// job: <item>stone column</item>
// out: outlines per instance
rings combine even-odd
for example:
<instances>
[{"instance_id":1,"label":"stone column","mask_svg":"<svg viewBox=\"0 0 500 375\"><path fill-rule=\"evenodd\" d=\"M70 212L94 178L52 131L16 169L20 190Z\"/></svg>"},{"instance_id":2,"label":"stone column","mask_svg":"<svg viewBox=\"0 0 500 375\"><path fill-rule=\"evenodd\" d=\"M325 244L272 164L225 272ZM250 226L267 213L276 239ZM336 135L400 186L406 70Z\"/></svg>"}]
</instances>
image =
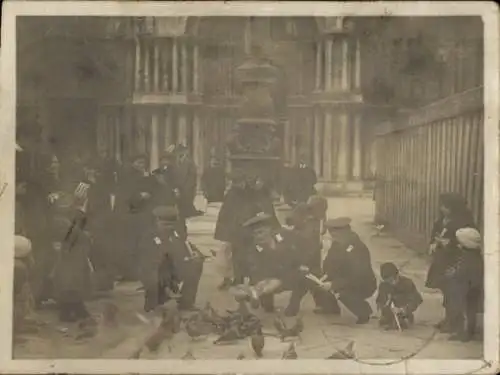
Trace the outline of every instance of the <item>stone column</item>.
<instances>
[{"instance_id":1,"label":"stone column","mask_svg":"<svg viewBox=\"0 0 500 375\"><path fill-rule=\"evenodd\" d=\"M175 93L174 94L178 92L179 79L178 74L178 50L177 41L174 37L173 39L172 50L172 93Z\"/></svg>"},{"instance_id":2,"label":"stone column","mask_svg":"<svg viewBox=\"0 0 500 375\"><path fill-rule=\"evenodd\" d=\"M323 145L323 176L325 180L330 181L332 180L332 176L333 150L333 123L332 114L330 109L326 109L324 117L325 121L324 122Z\"/></svg>"},{"instance_id":3,"label":"stone column","mask_svg":"<svg viewBox=\"0 0 500 375\"><path fill-rule=\"evenodd\" d=\"M150 171L154 170L154 169L158 168L159 164L159 130L158 132L159 124L159 115L156 109L151 113L151 119L150 150Z\"/></svg>"},{"instance_id":4,"label":"stone column","mask_svg":"<svg viewBox=\"0 0 500 375\"><path fill-rule=\"evenodd\" d=\"M188 67L189 69L188 59L187 42L183 41L181 45L181 63L182 85L182 90L181 88L182 93L188 93L188 86L187 82L188 78Z\"/></svg>"},{"instance_id":5,"label":"stone column","mask_svg":"<svg viewBox=\"0 0 500 375\"><path fill-rule=\"evenodd\" d=\"M197 43L195 43L193 49L193 91L198 94L200 85L199 82L200 77L199 64L199 47Z\"/></svg>"},{"instance_id":6,"label":"stone column","mask_svg":"<svg viewBox=\"0 0 500 375\"><path fill-rule=\"evenodd\" d=\"M120 161L122 160L121 137L122 132L121 125L121 115L120 117L121 112L119 108L117 108L114 118L114 124L115 137L114 135L115 141L115 160Z\"/></svg>"},{"instance_id":7,"label":"stone column","mask_svg":"<svg viewBox=\"0 0 500 375\"><path fill-rule=\"evenodd\" d=\"M316 56L316 70L315 79L316 79L315 83L315 87L317 91L319 91L321 87L321 79L322 77L321 70L323 66L322 61L322 49L323 45L321 41L316 43L317 47Z\"/></svg>"},{"instance_id":8,"label":"stone column","mask_svg":"<svg viewBox=\"0 0 500 375\"><path fill-rule=\"evenodd\" d=\"M341 41L342 48L341 61L342 61L341 82L341 86L343 91L348 91L349 89L350 82L349 81L349 45L348 40L349 39L345 38Z\"/></svg>"},{"instance_id":9,"label":"stone column","mask_svg":"<svg viewBox=\"0 0 500 375\"><path fill-rule=\"evenodd\" d=\"M355 80L354 87L357 91L361 88L361 43L359 38L357 38L356 43L355 64L355 73L354 78Z\"/></svg>"},{"instance_id":10,"label":"stone column","mask_svg":"<svg viewBox=\"0 0 500 375\"><path fill-rule=\"evenodd\" d=\"M363 115L359 114L354 115L353 134L354 138L353 147L353 155L352 153L353 161L353 166L352 175L355 180L361 180L362 176L362 141L361 137L362 135L361 128L361 124L362 116Z\"/></svg>"},{"instance_id":11,"label":"stone column","mask_svg":"<svg viewBox=\"0 0 500 375\"><path fill-rule=\"evenodd\" d=\"M314 115L315 119L314 120L314 168L319 176L321 169L321 153L320 155L321 147L321 129L323 125L323 120L321 115L322 115L320 108L316 108Z\"/></svg>"},{"instance_id":12,"label":"stone column","mask_svg":"<svg viewBox=\"0 0 500 375\"><path fill-rule=\"evenodd\" d=\"M153 67L154 72L153 73L153 89L156 93L160 91L160 57L159 40L154 40L153 43L154 43L153 48L154 48Z\"/></svg>"},{"instance_id":13,"label":"stone column","mask_svg":"<svg viewBox=\"0 0 500 375\"><path fill-rule=\"evenodd\" d=\"M173 112L173 108L170 106L166 109L164 119L165 120L164 127L164 144L163 149L166 150L171 144L175 143L175 141L172 136L172 131L173 123L172 118Z\"/></svg>"},{"instance_id":14,"label":"stone column","mask_svg":"<svg viewBox=\"0 0 500 375\"><path fill-rule=\"evenodd\" d=\"M330 39L326 41L326 59L325 64L326 72L325 70L326 90L324 91L331 91L332 89L332 73L333 55L332 57L333 49L333 41Z\"/></svg>"},{"instance_id":15,"label":"stone column","mask_svg":"<svg viewBox=\"0 0 500 375\"><path fill-rule=\"evenodd\" d=\"M284 129L283 135L284 145L284 158L287 160L291 160L291 149L293 146L291 143L291 128L290 130L291 125L289 120L288 119L283 123Z\"/></svg>"},{"instance_id":16,"label":"stone column","mask_svg":"<svg viewBox=\"0 0 500 375\"><path fill-rule=\"evenodd\" d=\"M135 46L136 47L135 54L135 84L135 91L137 91L141 90L141 77L141 59L142 56L141 51L141 43L139 39L136 39Z\"/></svg>"},{"instance_id":17,"label":"stone column","mask_svg":"<svg viewBox=\"0 0 500 375\"><path fill-rule=\"evenodd\" d=\"M187 120L185 110L186 109L182 108L178 115L178 126L177 143L186 144L187 140Z\"/></svg>"},{"instance_id":18,"label":"stone column","mask_svg":"<svg viewBox=\"0 0 500 375\"><path fill-rule=\"evenodd\" d=\"M349 140L348 133L348 113L342 113L339 117L339 130L338 134L339 138L338 143L337 168L337 181L344 182L347 180L348 172L347 166L348 162Z\"/></svg>"},{"instance_id":19,"label":"stone column","mask_svg":"<svg viewBox=\"0 0 500 375\"><path fill-rule=\"evenodd\" d=\"M193 140L192 138L193 159L197 167L198 179L198 183L200 179L203 172L204 167L204 163L203 156L204 155L203 144L201 140L201 127L200 116L198 113L194 113L193 118Z\"/></svg>"},{"instance_id":20,"label":"stone column","mask_svg":"<svg viewBox=\"0 0 500 375\"><path fill-rule=\"evenodd\" d=\"M168 92L169 86L169 80L170 78L168 69L169 65L168 62L169 52L168 47L169 49L169 45L165 40L162 44L163 47L161 52L162 74L162 91L164 92Z\"/></svg>"},{"instance_id":21,"label":"stone column","mask_svg":"<svg viewBox=\"0 0 500 375\"><path fill-rule=\"evenodd\" d=\"M150 89L150 47L149 43L145 43L144 54L144 91L149 93Z\"/></svg>"}]
</instances>

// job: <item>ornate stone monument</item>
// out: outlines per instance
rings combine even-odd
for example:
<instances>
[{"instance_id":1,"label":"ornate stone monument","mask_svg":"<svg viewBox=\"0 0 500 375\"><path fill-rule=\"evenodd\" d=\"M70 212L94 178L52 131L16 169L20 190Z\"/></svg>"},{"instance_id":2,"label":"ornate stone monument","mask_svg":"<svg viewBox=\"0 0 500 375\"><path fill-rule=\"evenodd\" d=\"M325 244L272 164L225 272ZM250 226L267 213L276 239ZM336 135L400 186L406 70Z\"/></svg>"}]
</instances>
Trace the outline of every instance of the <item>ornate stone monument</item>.
<instances>
[{"instance_id":1,"label":"ornate stone monument","mask_svg":"<svg viewBox=\"0 0 500 375\"><path fill-rule=\"evenodd\" d=\"M271 92L276 81L277 71L268 58L264 54L262 48L253 43L246 61L236 69L237 78L242 88L243 101L241 105L239 119L236 123L233 134L230 138L228 144L229 157L232 170L239 169L246 174L259 174L272 187L275 179L276 173L281 161L281 142L277 135L277 120Z\"/></svg>"}]
</instances>

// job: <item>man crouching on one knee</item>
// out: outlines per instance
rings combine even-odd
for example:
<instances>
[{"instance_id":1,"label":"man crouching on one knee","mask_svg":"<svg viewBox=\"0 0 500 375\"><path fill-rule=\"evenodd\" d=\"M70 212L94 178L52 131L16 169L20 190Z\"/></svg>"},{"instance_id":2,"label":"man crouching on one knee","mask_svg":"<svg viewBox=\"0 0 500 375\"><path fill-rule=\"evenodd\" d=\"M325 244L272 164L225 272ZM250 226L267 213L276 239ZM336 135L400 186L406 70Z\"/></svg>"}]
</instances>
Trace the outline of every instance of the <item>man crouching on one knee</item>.
<instances>
[{"instance_id":1,"label":"man crouching on one knee","mask_svg":"<svg viewBox=\"0 0 500 375\"><path fill-rule=\"evenodd\" d=\"M274 294L287 290L291 290L301 276L300 270L302 262L299 250L295 245L290 234L284 230L277 232L273 230L272 216L264 213L260 213L243 224L252 232L253 241L246 250L246 256L249 272L249 277L251 286L235 287L233 291L236 299L250 301L252 308L258 308L261 304L267 312L272 312L274 308Z\"/></svg>"}]
</instances>

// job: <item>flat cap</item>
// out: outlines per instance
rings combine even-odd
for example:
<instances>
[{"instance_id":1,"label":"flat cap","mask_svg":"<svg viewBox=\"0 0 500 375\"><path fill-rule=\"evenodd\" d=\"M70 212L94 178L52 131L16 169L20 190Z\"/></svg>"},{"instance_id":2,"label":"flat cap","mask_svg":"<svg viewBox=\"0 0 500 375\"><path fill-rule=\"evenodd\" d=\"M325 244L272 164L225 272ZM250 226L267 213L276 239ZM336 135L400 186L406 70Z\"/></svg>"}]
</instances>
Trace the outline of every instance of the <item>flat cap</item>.
<instances>
[{"instance_id":1,"label":"flat cap","mask_svg":"<svg viewBox=\"0 0 500 375\"><path fill-rule=\"evenodd\" d=\"M258 214L246 221L243 225L243 227L250 228L254 228L264 226L271 223L272 216L268 214L263 212L259 212Z\"/></svg>"},{"instance_id":2,"label":"flat cap","mask_svg":"<svg viewBox=\"0 0 500 375\"><path fill-rule=\"evenodd\" d=\"M154 208L152 212L155 217L160 218L166 220L176 221L178 218L178 213L179 215L177 208L174 206L158 206Z\"/></svg>"},{"instance_id":3,"label":"flat cap","mask_svg":"<svg viewBox=\"0 0 500 375\"><path fill-rule=\"evenodd\" d=\"M32 246L30 240L23 236L16 235L15 238L15 258L23 258L27 256L31 253Z\"/></svg>"},{"instance_id":4,"label":"flat cap","mask_svg":"<svg viewBox=\"0 0 500 375\"><path fill-rule=\"evenodd\" d=\"M350 218L346 217L341 217L332 219L326 221L325 226L328 230L334 230L343 229L349 227L350 224L352 220Z\"/></svg>"}]
</instances>

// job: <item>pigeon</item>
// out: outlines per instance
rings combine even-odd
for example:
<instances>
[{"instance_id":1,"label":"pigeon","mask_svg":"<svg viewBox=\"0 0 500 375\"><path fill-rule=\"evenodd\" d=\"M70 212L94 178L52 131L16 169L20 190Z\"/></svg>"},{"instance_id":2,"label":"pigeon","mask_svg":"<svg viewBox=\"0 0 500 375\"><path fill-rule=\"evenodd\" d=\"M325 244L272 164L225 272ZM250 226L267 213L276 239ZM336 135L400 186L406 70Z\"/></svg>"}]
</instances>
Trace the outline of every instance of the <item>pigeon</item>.
<instances>
[{"instance_id":1,"label":"pigeon","mask_svg":"<svg viewBox=\"0 0 500 375\"><path fill-rule=\"evenodd\" d=\"M259 326L256 333L251 336L251 345L258 359L263 357L263 350L265 343L265 339L262 333L262 330Z\"/></svg>"},{"instance_id":2,"label":"pigeon","mask_svg":"<svg viewBox=\"0 0 500 375\"><path fill-rule=\"evenodd\" d=\"M325 359L353 359L355 358L355 354L353 349L355 344L352 340L345 348L337 351L327 358Z\"/></svg>"},{"instance_id":3,"label":"pigeon","mask_svg":"<svg viewBox=\"0 0 500 375\"><path fill-rule=\"evenodd\" d=\"M162 319L158 328L154 331L152 335L147 338L145 345L150 352L156 352L164 341L171 338L174 334L173 319L177 312L178 311L171 312L163 311L162 315ZM169 345L169 351L171 351L171 347Z\"/></svg>"},{"instance_id":4,"label":"pigeon","mask_svg":"<svg viewBox=\"0 0 500 375\"><path fill-rule=\"evenodd\" d=\"M214 341L214 344L222 344L231 343L238 340L242 338L237 325L233 325L221 335L218 339Z\"/></svg>"},{"instance_id":5,"label":"pigeon","mask_svg":"<svg viewBox=\"0 0 500 375\"><path fill-rule=\"evenodd\" d=\"M201 327L202 323L195 315L193 318L188 320L185 327L187 333L193 341L198 339L203 336L204 336L204 333Z\"/></svg>"},{"instance_id":6,"label":"pigeon","mask_svg":"<svg viewBox=\"0 0 500 375\"><path fill-rule=\"evenodd\" d=\"M192 349L188 349L184 355L181 359L186 360L194 360L196 359L193 354Z\"/></svg>"},{"instance_id":7,"label":"pigeon","mask_svg":"<svg viewBox=\"0 0 500 375\"><path fill-rule=\"evenodd\" d=\"M245 359L245 355L242 353L241 353L237 356L237 360L241 360Z\"/></svg>"},{"instance_id":8,"label":"pigeon","mask_svg":"<svg viewBox=\"0 0 500 375\"><path fill-rule=\"evenodd\" d=\"M283 359L287 360L292 359L297 359L298 357L298 356L295 349L295 343L291 341L290 345L287 350L283 353L282 358Z\"/></svg>"},{"instance_id":9,"label":"pigeon","mask_svg":"<svg viewBox=\"0 0 500 375\"><path fill-rule=\"evenodd\" d=\"M104 307L103 314L102 313L103 321L102 319L103 325L110 327L115 327L118 325L117 318L119 309L118 308L115 304L111 302L107 302Z\"/></svg>"},{"instance_id":10,"label":"pigeon","mask_svg":"<svg viewBox=\"0 0 500 375\"><path fill-rule=\"evenodd\" d=\"M302 333L304 328L304 324L302 318L298 317L295 324L290 328L286 328L280 332L281 337L283 342L284 338L291 337L296 337L300 338L300 334Z\"/></svg>"},{"instance_id":11,"label":"pigeon","mask_svg":"<svg viewBox=\"0 0 500 375\"><path fill-rule=\"evenodd\" d=\"M282 340L283 342L284 338L283 333L287 331L288 329L283 319L279 313L275 318L274 321L274 326L278 332L278 333Z\"/></svg>"},{"instance_id":12,"label":"pigeon","mask_svg":"<svg viewBox=\"0 0 500 375\"><path fill-rule=\"evenodd\" d=\"M142 347L133 352L131 356L130 355L129 359L140 359L141 354L142 354L143 349Z\"/></svg>"}]
</instances>

